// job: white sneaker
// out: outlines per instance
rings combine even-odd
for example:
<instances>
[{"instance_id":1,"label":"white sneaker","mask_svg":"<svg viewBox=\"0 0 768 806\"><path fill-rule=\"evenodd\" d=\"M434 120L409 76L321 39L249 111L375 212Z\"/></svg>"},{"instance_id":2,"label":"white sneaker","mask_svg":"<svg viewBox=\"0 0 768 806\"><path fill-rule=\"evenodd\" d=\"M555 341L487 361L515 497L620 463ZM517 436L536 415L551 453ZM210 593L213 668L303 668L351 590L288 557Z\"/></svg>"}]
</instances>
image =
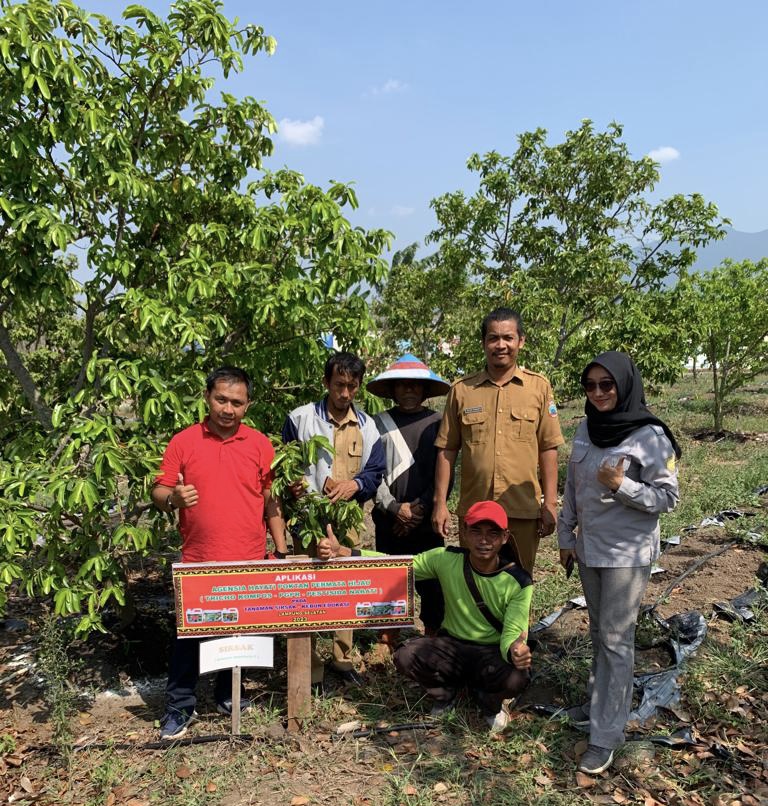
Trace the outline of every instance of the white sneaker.
<instances>
[{"instance_id":1,"label":"white sneaker","mask_svg":"<svg viewBox=\"0 0 768 806\"><path fill-rule=\"evenodd\" d=\"M596 775L603 772L610 767L614 758L614 750L591 744L589 744L578 764L577 770L590 775Z\"/></svg>"},{"instance_id":2,"label":"white sneaker","mask_svg":"<svg viewBox=\"0 0 768 806\"><path fill-rule=\"evenodd\" d=\"M503 705L498 714L485 716L485 720L489 727L491 733L498 733L503 731L509 724L511 720L511 716Z\"/></svg>"}]
</instances>

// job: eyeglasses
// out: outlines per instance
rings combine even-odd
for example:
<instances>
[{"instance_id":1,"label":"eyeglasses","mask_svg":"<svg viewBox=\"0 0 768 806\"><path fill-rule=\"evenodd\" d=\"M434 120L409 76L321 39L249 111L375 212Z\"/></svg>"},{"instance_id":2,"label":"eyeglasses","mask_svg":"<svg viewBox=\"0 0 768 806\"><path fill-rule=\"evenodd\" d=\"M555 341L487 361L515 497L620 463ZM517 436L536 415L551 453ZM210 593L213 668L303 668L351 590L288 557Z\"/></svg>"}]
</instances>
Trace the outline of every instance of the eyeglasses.
<instances>
[{"instance_id":1,"label":"eyeglasses","mask_svg":"<svg viewBox=\"0 0 768 806\"><path fill-rule=\"evenodd\" d=\"M615 381L606 379L595 382L591 380L585 381L582 385L586 393L593 393L598 387L602 393L609 393L615 386Z\"/></svg>"}]
</instances>

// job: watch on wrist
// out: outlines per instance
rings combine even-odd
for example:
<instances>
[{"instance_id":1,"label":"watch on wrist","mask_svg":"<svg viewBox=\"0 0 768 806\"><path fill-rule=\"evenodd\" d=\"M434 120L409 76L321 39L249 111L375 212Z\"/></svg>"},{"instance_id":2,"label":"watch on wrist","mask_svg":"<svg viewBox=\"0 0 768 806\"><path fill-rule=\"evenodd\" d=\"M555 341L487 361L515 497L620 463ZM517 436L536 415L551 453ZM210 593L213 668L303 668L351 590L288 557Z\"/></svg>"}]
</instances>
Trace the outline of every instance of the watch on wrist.
<instances>
[{"instance_id":1,"label":"watch on wrist","mask_svg":"<svg viewBox=\"0 0 768 806\"><path fill-rule=\"evenodd\" d=\"M281 560L286 558L287 556L287 552L283 552L277 549L276 548L273 552L274 557Z\"/></svg>"},{"instance_id":2,"label":"watch on wrist","mask_svg":"<svg viewBox=\"0 0 768 806\"><path fill-rule=\"evenodd\" d=\"M173 492L167 496L166 500L165 504L166 502L167 511L172 511L178 508L177 507L173 502L172 499Z\"/></svg>"}]
</instances>

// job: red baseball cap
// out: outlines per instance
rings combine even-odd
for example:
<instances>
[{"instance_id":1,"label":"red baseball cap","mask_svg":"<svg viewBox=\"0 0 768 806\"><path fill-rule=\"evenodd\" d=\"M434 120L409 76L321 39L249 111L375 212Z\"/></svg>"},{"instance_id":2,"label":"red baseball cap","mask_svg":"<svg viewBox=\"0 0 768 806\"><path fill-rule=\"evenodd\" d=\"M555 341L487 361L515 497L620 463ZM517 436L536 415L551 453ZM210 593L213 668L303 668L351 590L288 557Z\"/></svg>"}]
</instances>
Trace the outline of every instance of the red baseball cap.
<instances>
[{"instance_id":1,"label":"red baseball cap","mask_svg":"<svg viewBox=\"0 0 768 806\"><path fill-rule=\"evenodd\" d=\"M502 506L496 502L492 501L482 501L476 503L470 507L464 517L464 521L466 525L470 526L483 521L488 521L492 523L500 529L507 529L508 525L508 517Z\"/></svg>"}]
</instances>

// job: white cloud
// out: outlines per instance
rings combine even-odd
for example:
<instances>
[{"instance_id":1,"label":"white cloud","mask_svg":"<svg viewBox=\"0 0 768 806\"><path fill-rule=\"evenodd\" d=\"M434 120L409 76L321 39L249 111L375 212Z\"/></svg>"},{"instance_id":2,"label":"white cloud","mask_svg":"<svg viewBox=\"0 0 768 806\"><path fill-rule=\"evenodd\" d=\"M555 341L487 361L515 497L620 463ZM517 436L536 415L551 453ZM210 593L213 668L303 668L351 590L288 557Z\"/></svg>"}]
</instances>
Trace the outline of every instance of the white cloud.
<instances>
[{"instance_id":1,"label":"white cloud","mask_svg":"<svg viewBox=\"0 0 768 806\"><path fill-rule=\"evenodd\" d=\"M648 154L649 157L656 162L663 163L673 161L680 158L680 153L676 148L669 146L663 146L652 150Z\"/></svg>"},{"instance_id":2,"label":"white cloud","mask_svg":"<svg viewBox=\"0 0 768 806\"><path fill-rule=\"evenodd\" d=\"M391 214L400 217L406 217L411 215L415 212L415 208L401 205L394 205L391 209Z\"/></svg>"},{"instance_id":3,"label":"white cloud","mask_svg":"<svg viewBox=\"0 0 768 806\"><path fill-rule=\"evenodd\" d=\"M391 94L404 91L408 88L408 84L398 79L390 78L380 86L373 87L364 95L371 95L375 96L385 94Z\"/></svg>"},{"instance_id":4,"label":"white cloud","mask_svg":"<svg viewBox=\"0 0 768 806\"><path fill-rule=\"evenodd\" d=\"M298 146L303 146L314 145L318 143L321 137L324 126L324 119L320 116L316 116L310 120L304 121L285 118L281 119L278 123L278 130L280 138L291 145Z\"/></svg>"},{"instance_id":5,"label":"white cloud","mask_svg":"<svg viewBox=\"0 0 768 806\"><path fill-rule=\"evenodd\" d=\"M381 93L390 93L402 91L407 89L407 84L397 79L388 79L381 88Z\"/></svg>"}]
</instances>

